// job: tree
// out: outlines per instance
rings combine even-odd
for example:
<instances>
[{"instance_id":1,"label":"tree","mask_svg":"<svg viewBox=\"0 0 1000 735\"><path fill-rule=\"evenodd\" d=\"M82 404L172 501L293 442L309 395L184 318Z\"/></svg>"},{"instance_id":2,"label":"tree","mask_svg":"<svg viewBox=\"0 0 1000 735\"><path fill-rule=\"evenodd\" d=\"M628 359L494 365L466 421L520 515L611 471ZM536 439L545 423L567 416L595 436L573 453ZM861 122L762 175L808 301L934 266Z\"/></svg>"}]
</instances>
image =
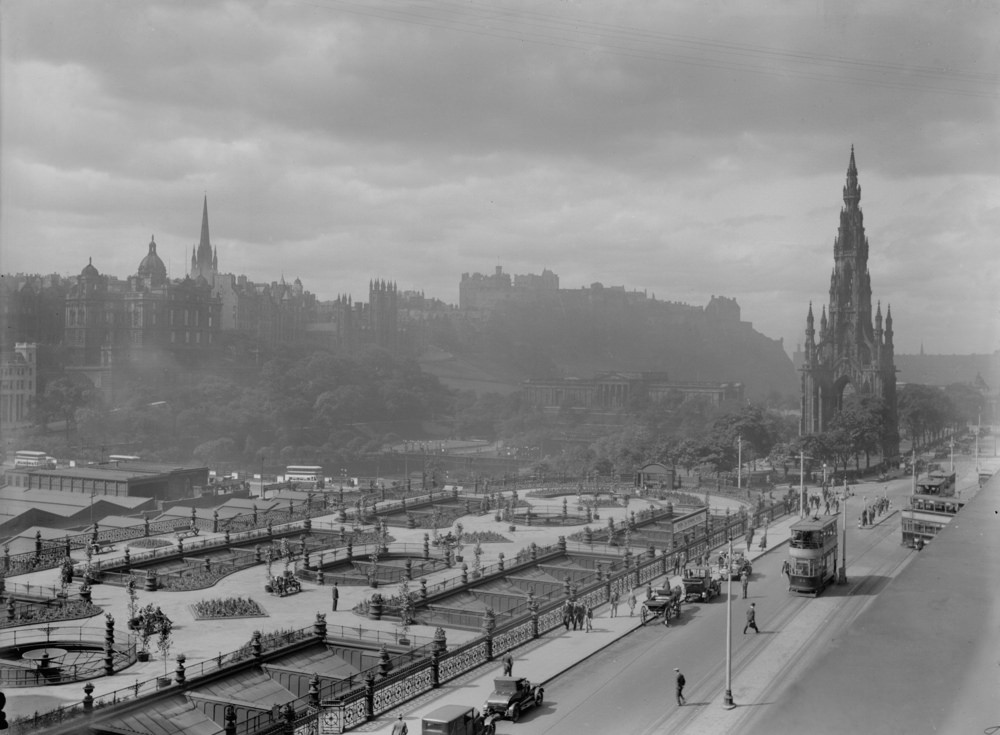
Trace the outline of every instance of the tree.
<instances>
[{"instance_id":1,"label":"tree","mask_svg":"<svg viewBox=\"0 0 1000 735\"><path fill-rule=\"evenodd\" d=\"M47 384L40 403L41 415L44 424L54 417L58 417L65 422L65 434L67 443L69 442L70 428L74 423L77 410L83 407L90 399L91 391L85 389L67 378L59 378Z\"/></svg>"},{"instance_id":2,"label":"tree","mask_svg":"<svg viewBox=\"0 0 1000 735\"><path fill-rule=\"evenodd\" d=\"M921 446L942 433L948 427L953 411L944 391L925 385L911 384L902 387L897 396L899 421L908 434L915 448Z\"/></svg>"}]
</instances>

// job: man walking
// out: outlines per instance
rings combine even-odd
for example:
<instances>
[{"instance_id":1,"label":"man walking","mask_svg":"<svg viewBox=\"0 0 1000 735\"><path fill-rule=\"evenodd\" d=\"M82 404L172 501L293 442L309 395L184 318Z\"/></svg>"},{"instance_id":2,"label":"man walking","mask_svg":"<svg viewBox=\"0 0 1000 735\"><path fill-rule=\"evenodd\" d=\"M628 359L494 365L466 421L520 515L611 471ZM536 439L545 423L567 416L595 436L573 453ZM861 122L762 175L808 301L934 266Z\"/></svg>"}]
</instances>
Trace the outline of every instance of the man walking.
<instances>
[{"instance_id":1,"label":"man walking","mask_svg":"<svg viewBox=\"0 0 1000 735\"><path fill-rule=\"evenodd\" d=\"M510 653L506 652L502 658L503 670L503 676L512 676L513 659Z\"/></svg>"},{"instance_id":2,"label":"man walking","mask_svg":"<svg viewBox=\"0 0 1000 735\"><path fill-rule=\"evenodd\" d=\"M630 611L630 617L634 616L635 606L636 608L637 601L634 590L630 590L630 592L627 601Z\"/></svg>"},{"instance_id":3,"label":"man walking","mask_svg":"<svg viewBox=\"0 0 1000 735\"><path fill-rule=\"evenodd\" d=\"M790 579L790 564L787 559L783 561L781 569L781 573Z\"/></svg>"},{"instance_id":4,"label":"man walking","mask_svg":"<svg viewBox=\"0 0 1000 735\"><path fill-rule=\"evenodd\" d=\"M755 621L755 603L751 603L750 607L747 609L746 616L747 621L742 634L746 634L748 628L752 628L755 632L755 634L759 634L759 630Z\"/></svg>"},{"instance_id":5,"label":"man walking","mask_svg":"<svg viewBox=\"0 0 1000 735\"><path fill-rule=\"evenodd\" d=\"M591 632L593 628L593 609L591 605L586 606L585 618L586 632Z\"/></svg>"},{"instance_id":6,"label":"man walking","mask_svg":"<svg viewBox=\"0 0 1000 735\"><path fill-rule=\"evenodd\" d=\"M408 735L408 729L406 724L403 720L401 713L397 720L394 724L392 728L391 735Z\"/></svg>"},{"instance_id":7,"label":"man walking","mask_svg":"<svg viewBox=\"0 0 1000 735\"><path fill-rule=\"evenodd\" d=\"M332 611L336 612L338 608L339 596L339 590L336 582L334 582L332 589Z\"/></svg>"},{"instance_id":8,"label":"man walking","mask_svg":"<svg viewBox=\"0 0 1000 735\"><path fill-rule=\"evenodd\" d=\"M679 668L675 668L676 676L676 697L678 706L686 705L686 700L683 694L683 690L686 683L685 677L681 672Z\"/></svg>"},{"instance_id":9,"label":"man walking","mask_svg":"<svg viewBox=\"0 0 1000 735\"><path fill-rule=\"evenodd\" d=\"M744 569L741 574L740 578L742 587L742 592L743 600L747 598L749 579L748 570Z\"/></svg>"},{"instance_id":10,"label":"man walking","mask_svg":"<svg viewBox=\"0 0 1000 735\"><path fill-rule=\"evenodd\" d=\"M619 592L615 591L611 593L610 604L611 610L610 617L617 617L617 613L620 602L620 597Z\"/></svg>"}]
</instances>

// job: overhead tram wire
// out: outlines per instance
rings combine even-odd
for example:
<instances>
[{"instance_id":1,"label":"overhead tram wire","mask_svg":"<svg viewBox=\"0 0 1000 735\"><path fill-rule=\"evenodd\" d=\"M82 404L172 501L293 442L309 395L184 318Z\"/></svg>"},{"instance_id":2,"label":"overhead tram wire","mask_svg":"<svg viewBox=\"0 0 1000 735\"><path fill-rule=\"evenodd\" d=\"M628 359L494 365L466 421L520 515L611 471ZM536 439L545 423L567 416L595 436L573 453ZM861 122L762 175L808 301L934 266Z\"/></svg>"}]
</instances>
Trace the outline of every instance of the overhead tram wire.
<instances>
[{"instance_id":1,"label":"overhead tram wire","mask_svg":"<svg viewBox=\"0 0 1000 735\"><path fill-rule=\"evenodd\" d=\"M591 52L595 50L611 55L642 60L663 61L702 68L747 72L774 78L790 78L889 89L912 90L978 98L996 98L999 77L995 75L960 72L916 66L859 60L827 55L785 51L669 34L659 34L620 26L542 18L544 23L531 23L525 28L524 18L539 15L531 13L504 14L512 19L483 12L468 14L466 5L461 7L463 17L442 12L438 5L426 8L429 13L420 14L410 9L379 8L349 0L295 0L302 4L359 15L492 38ZM693 49L737 57L732 60L691 56L643 47L654 43L687 46ZM906 75L909 79L877 79L857 75L869 73ZM972 87L932 85L915 81L913 77L939 82L955 81ZM786 66L767 66L769 62L818 66L814 71ZM761 62L755 64L739 59L742 55ZM592 42L578 39L581 34L595 37ZM855 72L854 76L835 76L842 71ZM619 40L617 44L609 42L608 33ZM629 46L628 42L638 42L640 46ZM505 25L489 25L498 21ZM987 85L987 90L975 88Z\"/></svg>"}]
</instances>

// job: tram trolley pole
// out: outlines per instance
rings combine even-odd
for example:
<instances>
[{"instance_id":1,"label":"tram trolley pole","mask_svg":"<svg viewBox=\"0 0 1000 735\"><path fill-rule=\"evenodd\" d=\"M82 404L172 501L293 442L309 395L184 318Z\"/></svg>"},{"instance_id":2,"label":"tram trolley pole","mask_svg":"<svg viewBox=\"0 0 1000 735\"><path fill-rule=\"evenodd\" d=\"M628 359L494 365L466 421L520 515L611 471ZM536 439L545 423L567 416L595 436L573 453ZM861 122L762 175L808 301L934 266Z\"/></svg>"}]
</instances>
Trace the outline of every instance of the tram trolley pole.
<instances>
[{"instance_id":1,"label":"tram trolley pole","mask_svg":"<svg viewBox=\"0 0 1000 735\"><path fill-rule=\"evenodd\" d=\"M847 508L849 493L849 487L847 483L846 473L845 475L843 497L844 512L843 517L842 542L842 560L838 575L838 584L847 584L846 567L846 542L848 518Z\"/></svg>"},{"instance_id":2,"label":"tram trolley pole","mask_svg":"<svg viewBox=\"0 0 1000 735\"><path fill-rule=\"evenodd\" d=\"M723 705L725 709L730 710L736 706L733 700L731 680L732 646L732 630L731 619L732 597L732 574L727 574L727 606L726 623L727 627L726 636L726 672L724 701ZM729 563L733 558L733 546L731 532L728 537L728 541Z\"/></svg>"}]
</instances>

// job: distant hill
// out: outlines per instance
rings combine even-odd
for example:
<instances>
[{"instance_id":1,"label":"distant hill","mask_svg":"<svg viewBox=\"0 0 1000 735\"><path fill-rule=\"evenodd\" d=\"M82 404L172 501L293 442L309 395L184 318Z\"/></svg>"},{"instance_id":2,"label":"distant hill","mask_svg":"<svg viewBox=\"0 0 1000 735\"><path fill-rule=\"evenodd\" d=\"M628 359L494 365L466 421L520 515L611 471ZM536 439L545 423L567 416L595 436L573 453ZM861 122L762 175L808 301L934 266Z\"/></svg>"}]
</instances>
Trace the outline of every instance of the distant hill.
<instances>
[{"instance_id":1,"label":"distant hill","mask_svg":"<svg viewBox=\"0 0 1000 735\"><path fill-rule=\"evenodd\" d=\"M509 392L527 378L588 377L603 371L665 371L673 381L743 382L747 398L759 398L771 393L794 396L800 388L797 374L780 340L771 339L754 330L750 323L685 305L646 300L635 303L577 303L568 308L565 304L505 303L479 320L462 325L453 336L446 351L430 350L421 360L422 367L453 387Z\"/></svg>"}]
</instances>

